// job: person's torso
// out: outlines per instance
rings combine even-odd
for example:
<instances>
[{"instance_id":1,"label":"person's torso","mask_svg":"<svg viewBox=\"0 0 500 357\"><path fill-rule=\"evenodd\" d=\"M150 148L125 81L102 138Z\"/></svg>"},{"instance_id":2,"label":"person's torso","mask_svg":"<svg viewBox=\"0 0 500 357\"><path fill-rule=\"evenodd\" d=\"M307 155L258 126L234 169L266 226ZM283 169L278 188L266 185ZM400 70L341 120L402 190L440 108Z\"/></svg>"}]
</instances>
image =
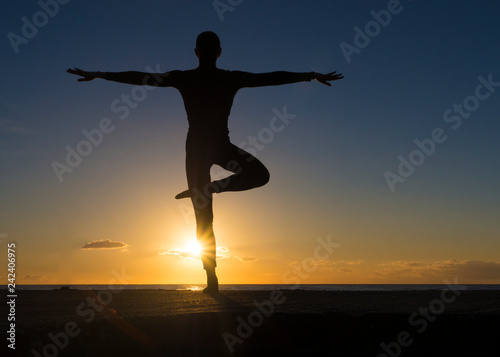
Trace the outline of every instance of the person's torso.
<instances>
[{"instance_id":1,"label":"person's torso","mask_svg":"<svg viewBox=\"0 0 500 357\"><path fill-rule=\"evenodd\" d=\"M196 69L184 72L178 87L183 99L189 123L189 131L201 134L219 133L223 132L227 135L228 127L228 120L233 102L234 97L238 89L232 79L231 72L219 69L204 71Z\"/></svg>"}]
</instances>

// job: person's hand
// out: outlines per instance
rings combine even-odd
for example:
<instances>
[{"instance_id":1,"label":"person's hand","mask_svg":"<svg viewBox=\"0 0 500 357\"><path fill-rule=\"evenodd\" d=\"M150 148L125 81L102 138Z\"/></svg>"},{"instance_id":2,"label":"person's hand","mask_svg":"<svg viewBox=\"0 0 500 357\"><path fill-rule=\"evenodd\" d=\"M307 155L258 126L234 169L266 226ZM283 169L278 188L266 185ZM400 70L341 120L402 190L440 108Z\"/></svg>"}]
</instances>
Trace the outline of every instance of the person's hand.
<instances>
[{"instance_id":1,"label":"person's hand","mask_svg":"<svg viewBox=\"0 0 500 357\"><path fill-rule=\"evenodd\" d=\"M338 80L344 78L342 74L341 73L337 74L336 75L336 71L327 74L315 73L314 71L314 79L319 82L328 86L332 85L328 82L331 81Z\"/></svg>"},{"instance_id":2,"label":"person's hand","mask_svg":"<svg viewBox=\"0 0 500 357\"><path fill-rule=\"evenodd\" d=\"M68 73L78 75L82 77L83 78L79 78L78 81L89 81L93 80L99 76L99 72L89 72L81 70L82 69L74 68L75 69L68 68L67 71Z\"/></svg>"}]
</instances>

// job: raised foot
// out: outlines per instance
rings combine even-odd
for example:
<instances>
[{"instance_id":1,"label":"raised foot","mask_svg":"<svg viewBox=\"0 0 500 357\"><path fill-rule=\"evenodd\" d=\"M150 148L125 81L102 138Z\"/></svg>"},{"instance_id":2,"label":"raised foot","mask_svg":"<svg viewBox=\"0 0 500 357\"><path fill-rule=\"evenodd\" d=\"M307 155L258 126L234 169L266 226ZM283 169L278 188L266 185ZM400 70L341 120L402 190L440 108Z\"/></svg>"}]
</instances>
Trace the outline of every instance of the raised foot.
<instances>
[{"instance_id":1,"label":"raised foot","mask_svg":"<svg viewBox=\"0 0 500 357\"><path fill-rule=\"evenodd\" d=\"M217 182L211 182L203 191L203 195L207 196L212 194L219 193L221 192L219 186ZM194 195L190 189L186 190L176 195L175 198L178 199L189 198L196 195L202 195L201 192L197 192L195 187Z\"/></svg>"},{"instance_id":2,"label":"raised foot","mask_svg":"<svg viewBox=\"0 0 500 357\"><path fill-rule=\"evenodd\" d=\"M175 199L180 199L187 198L191 197L191 193L190 190L186 190L180 193L175 196Z\"/></svg>"}]
</instances>

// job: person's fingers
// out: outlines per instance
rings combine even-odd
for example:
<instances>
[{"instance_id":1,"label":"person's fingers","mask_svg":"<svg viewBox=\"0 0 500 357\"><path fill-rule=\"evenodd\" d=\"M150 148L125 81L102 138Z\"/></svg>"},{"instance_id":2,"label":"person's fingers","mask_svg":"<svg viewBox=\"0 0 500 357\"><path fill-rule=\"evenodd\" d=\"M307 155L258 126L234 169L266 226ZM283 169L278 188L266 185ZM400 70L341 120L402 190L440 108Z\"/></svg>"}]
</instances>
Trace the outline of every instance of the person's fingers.
<instances>
[{"instance_id":1,"label":"person's fingers","mask_svg":"<svg viewBox=\"0 0 500 357\"><path fill-rule=\"evenodd\" d=\"M67 68L67 72L71 74L79 75L83 76L85 72L79 69L73 69L69 68L68 70Z\"/></svg>"},{"instance_id":2,"label":"person's fingers","mask_svg":"<svg viewBox=\"0 0 500 357\"><path fill-rule=\"evenodd\" d=\"M326 86L331 86L331 84L325 80L323 79L319 79L318 81L323 84L328 85Z\"/></svg>"}]
</instances>

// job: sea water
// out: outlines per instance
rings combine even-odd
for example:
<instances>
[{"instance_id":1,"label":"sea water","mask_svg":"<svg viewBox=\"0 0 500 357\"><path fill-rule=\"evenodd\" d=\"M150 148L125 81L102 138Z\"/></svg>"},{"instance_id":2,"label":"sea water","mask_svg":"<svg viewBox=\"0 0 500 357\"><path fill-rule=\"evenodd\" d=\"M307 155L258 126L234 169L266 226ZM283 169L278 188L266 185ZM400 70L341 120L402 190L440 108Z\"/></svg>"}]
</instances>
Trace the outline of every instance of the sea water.
<instances>
[{"instance_id":1,"label":"sea water","mask_svg":"<svg viewBox=\"0 0 500 357\"><path fill-rule=\"evenodd\" d=\"M275 284L221 284L218 289L223 290L254 291L293 290L318 291L419 291L440 290L444 289L447 285L439 284L303 284L299 285ZM179 290L194 291L201 290L206 286L203 284L135 284L117 285L95 284L86 285L84 284L73 284L59 285L16 285L16 290L47 290L72 289L86 290L123 289ZM462 290L500 290L500 284L459 284ZM6 290L7 286L3 285L1 290Z\"/></svg>"}]
</instances>

